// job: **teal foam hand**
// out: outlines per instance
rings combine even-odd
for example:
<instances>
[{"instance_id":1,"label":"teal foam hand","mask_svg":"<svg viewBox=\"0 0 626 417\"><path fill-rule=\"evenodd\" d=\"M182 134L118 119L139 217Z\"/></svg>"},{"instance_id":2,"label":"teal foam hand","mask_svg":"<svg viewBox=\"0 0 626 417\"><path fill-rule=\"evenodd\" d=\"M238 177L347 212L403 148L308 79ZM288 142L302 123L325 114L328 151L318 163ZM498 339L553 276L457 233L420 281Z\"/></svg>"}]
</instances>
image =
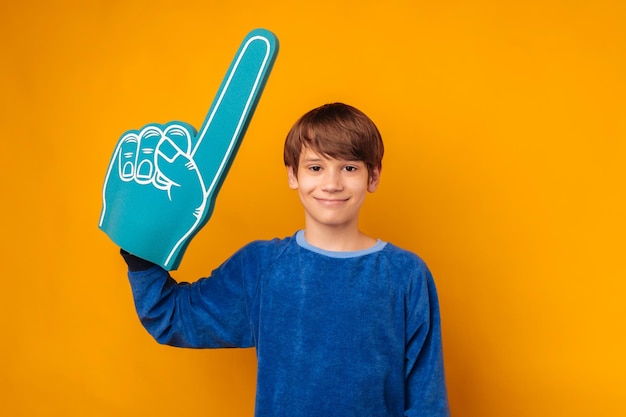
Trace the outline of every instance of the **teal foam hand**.
<instances>
[{"instance_id":1,"label":"teal foam hand","mask_svg":"<svg viewBox=\"0 0 626 417\"><path fill-rule=\"evenodd\" d=\"M266 82L278 52L278 41L272 33L263 29L255 29L246 36L232 62L201 128L197 133L192 126L182 122L172 122L165 124L150 124L139 130L131 130L122 135L115 148L105 177L103 189L103 202L99 226L117 245L134 254L170 270L177 268L189 243L211 216L217 195L235 156Z\"/></svg>"}]
</instances>

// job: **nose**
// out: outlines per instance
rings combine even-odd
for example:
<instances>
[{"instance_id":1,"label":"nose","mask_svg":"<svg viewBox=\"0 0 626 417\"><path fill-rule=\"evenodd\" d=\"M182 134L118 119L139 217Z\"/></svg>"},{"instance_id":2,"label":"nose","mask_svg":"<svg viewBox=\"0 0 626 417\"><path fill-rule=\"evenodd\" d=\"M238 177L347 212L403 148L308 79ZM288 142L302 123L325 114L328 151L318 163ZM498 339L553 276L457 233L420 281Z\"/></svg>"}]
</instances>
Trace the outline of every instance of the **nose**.
<instances>
[{"instance_id":1,"label":"nose","mask_svg":"<svg viewBox=\"0 0 626 417\"><path fill-rule=\"evenodd\" d=\"M321 187L323 191L330 192L335 192L340 191L343 189L340 172L334 169L330 169L325 172L323 184L322 182L322 187Z\"/></svg>"}]
</instances>

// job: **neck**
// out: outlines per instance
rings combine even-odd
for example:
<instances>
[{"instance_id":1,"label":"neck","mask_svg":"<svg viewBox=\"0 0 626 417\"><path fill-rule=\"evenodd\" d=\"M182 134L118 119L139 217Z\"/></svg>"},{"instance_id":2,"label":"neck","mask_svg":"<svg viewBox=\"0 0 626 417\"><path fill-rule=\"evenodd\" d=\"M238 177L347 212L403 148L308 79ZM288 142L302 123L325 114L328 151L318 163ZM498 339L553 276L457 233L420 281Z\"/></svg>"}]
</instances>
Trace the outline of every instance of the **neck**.
<instances>
[{"instance_id":1,"label":"neck","mask_svg":"<svg viewBox=\"0 0 626 417\"><path fill-rule=\"evenodd\" d=\"M306 226L304 236L308 243L319 248L330 251L354 251L367 249L371 247L376 243L376 239L368 236L363 233L356 227L324 226L310 227Z\"/></svg>"}]
</instances>

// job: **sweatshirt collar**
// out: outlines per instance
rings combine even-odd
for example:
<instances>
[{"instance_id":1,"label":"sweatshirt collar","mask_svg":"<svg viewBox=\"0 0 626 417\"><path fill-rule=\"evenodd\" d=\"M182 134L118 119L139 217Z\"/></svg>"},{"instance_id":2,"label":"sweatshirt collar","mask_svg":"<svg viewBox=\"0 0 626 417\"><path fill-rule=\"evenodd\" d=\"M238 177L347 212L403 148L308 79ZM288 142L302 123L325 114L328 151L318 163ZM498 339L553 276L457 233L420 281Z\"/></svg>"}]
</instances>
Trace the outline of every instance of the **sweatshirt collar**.
<instances>
[{"instance_id":1,"label":"sweatshirt collar","mask_svg":"<svg viewBox=\"0 0 626 417\"><path fill-rule=\"evenodd\" d=\"M354 251L330 251L312 245L304 238L304 230L299 230L296 234L296 241L298 245L304 249L326 256L334 258L353 258L367 255L381 251L385 247L387 243L379 239L377 241L374 245L366 249Z\"/></svg>"}]
</instances>

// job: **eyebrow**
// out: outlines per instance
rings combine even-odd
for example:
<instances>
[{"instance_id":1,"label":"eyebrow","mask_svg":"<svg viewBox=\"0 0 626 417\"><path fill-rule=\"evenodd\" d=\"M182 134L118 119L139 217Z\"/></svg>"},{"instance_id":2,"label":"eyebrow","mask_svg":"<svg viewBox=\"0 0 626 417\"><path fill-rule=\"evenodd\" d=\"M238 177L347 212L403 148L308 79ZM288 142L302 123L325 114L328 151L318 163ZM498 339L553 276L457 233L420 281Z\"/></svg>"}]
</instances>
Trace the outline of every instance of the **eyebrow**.
<instances>
[{"instance_id":1,"label":"eyebrow","mask_svg":"<svg viewBox=\"0 0 626 417\"><path fill-rule=\"evenodd\" d=\"M300 162L303 163L319 163L324 161L325 159L324 158L314 157L308 157L310 158L305 158ZM352 159L342 159L328 158L331 159L336 160L340 162L353 163L362 163L366 165L365 161L358 159L350 160Z\"/></svg>"}]
</instances>

